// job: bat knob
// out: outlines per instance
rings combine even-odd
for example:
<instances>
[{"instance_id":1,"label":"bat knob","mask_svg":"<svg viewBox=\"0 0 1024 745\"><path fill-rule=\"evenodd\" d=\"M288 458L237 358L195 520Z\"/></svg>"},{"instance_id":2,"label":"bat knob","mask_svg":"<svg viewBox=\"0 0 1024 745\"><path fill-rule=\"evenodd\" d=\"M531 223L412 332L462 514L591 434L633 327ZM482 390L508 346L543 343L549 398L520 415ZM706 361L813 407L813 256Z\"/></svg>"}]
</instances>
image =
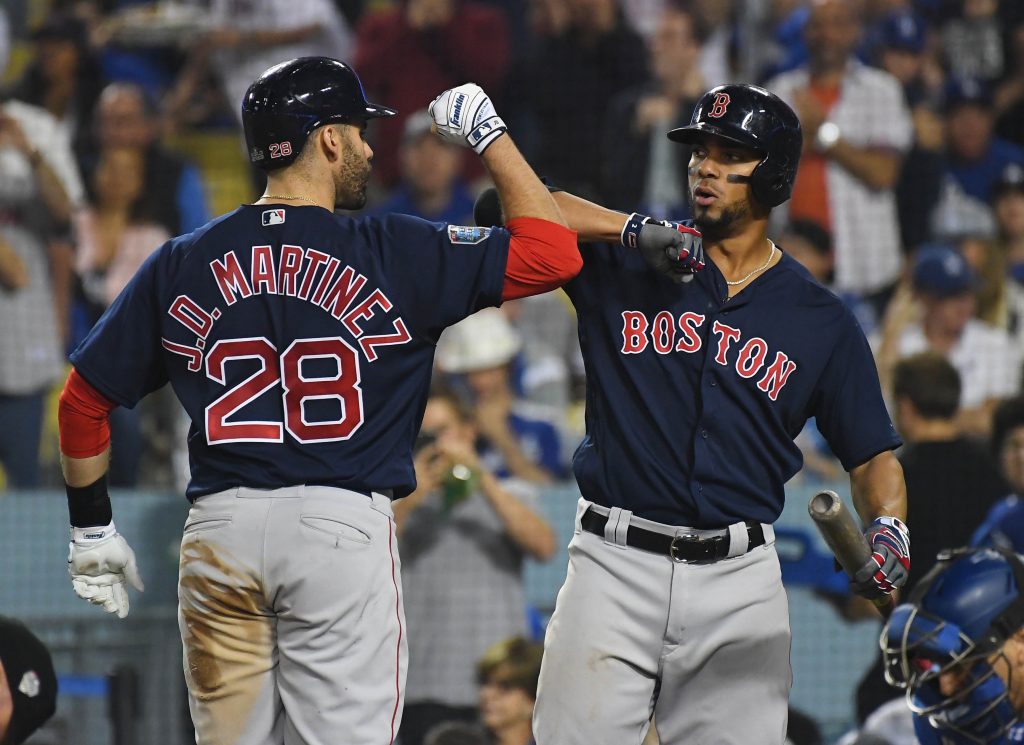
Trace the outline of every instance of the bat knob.
<instances>
[{"instance_id":1,"label":"bat knob","mask_svg":"<svg viewBox=\"0 0 1024 745\"><path fill-rule=\"evenodd\" d=\"M808 510L812 517L822 517L834 514L842 508L842 503L840 498L836 492L830 490L826 490L818 493L811 499L808 505Z\"/></svg>"}]
</instances>

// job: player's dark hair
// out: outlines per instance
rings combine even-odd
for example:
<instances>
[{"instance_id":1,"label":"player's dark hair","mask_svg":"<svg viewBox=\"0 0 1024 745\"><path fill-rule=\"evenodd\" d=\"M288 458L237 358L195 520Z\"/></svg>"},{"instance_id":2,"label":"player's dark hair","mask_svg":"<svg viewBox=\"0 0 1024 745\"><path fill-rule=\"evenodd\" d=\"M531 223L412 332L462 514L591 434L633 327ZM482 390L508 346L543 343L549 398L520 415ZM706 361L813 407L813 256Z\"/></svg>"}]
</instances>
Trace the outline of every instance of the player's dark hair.
<instances>
[{"instance_id":1,"label":"player's dark hair","mask_svg":"<svg viewBox=\"0 0 1024 745\"><path fill-rule=\"evenodd\" d=\"M893 385L895 398L908 398L919 414L926 419L953 419L959 407L961 391L961 381L959 373L945 357L935 352L927 351L899 360L895 367Z\"/></svg>"},{"instance_id":2,"label":"player's dark hair","mask_svg":"<svg viewBox=\"0 0 1024 745\"><path fill-rule=\"evenodd\" d=\"M1002 450L1006 440L1011 430L1024 426L1024 396L1018 396L1001 402L993 414L991 444L993 452L998 456Z\"/></svg>"},{"instance_id":3,"label":"player's dark hair","mask_svg":"<svg viewBox=\"0 0 1024 745\"><path fill-rule=\"evenodd\" d=\"M540 643L516 636L498 643L490 647L477 663L477 680L479 685L492 680L500 675L501 679L526 692L531 698L536 699L543 647Z\"/></svg>"}]
</instances>

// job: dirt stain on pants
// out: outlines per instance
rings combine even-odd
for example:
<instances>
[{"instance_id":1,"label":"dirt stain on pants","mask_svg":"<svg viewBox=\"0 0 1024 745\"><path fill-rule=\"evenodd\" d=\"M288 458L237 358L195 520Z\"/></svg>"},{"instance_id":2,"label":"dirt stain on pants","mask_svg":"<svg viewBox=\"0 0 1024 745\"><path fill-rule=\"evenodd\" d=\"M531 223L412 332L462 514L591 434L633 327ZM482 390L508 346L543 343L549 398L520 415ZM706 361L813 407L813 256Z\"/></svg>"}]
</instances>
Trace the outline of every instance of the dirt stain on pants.
<instances>
[{"instance_id":1,"label":"dirt stain on pants","mask_svg":"<svg viewBox=\"0 0 1024 745\"><path fill-rule=\"evenodd\" d=\"M179 625L183 642L185 675L191 699L190 704L197 733L197 745L235 745L241 741L254 717L274 717L273 674L276 663L274 619L266 606L263 589L253 573L233 562L230 555L212 543L203 542L200 535L186 537L182 545L179 569ZM267 733L269 721L256 729Z\"/></svg>"}]
</instances>

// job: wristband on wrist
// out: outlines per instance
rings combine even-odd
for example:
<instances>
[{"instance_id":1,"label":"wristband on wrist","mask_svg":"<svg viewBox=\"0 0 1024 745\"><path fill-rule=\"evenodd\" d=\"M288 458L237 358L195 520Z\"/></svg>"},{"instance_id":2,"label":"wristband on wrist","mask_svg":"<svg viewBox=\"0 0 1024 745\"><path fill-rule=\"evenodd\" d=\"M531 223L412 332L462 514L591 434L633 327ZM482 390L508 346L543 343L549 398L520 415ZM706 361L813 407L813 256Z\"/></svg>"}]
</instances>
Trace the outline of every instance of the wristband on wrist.
<instances>
[{"instance_id":1,"label":"wristband on wrist","mask_svg":"<svg viewBox=\"0 0 1024 745\"><path fill-rule=\"evenodd\" d=\"M657 219L634 212L630 214L620 233L620 239L623 246L630 248L636 248L639 233L643 225L651 223L673 228L680 229L680 224L666 220ZM690 232L697 232L690 229L686 229ZM549 190L553 191L550 186Z\"/></svg>"},{"instance_id":2,"label":"wristband on wrist","mask_svg":"<svg viewBox=\"0 0 1024 745\"><path fill-rule=\"evenodd\" d=\"M884 515L875 518L872 524L882 525L899 530L903 535L909 535L909 530L905 523L895 516Z\"/></svg>"},{"instance_id":3,"label":"wristband on wrist","mask_svg":"<svg viewBox=\"0 0 1024 745\"><path fill-rule=\"evenodd\" d=\"M70 523L74 527L83 527L106 526L112 522L112 508L108 492L107 475L105 474L96 481L86 487L74 487L66 485Z\"/></svg>"},{"instance_id":4,"label":"wristband on wrist","mask_svg":"<svg viewBox=\"0 0 1024 745\"><path fill-rule=\"evenodd\" d=\"M629 215L621 231L620 238L622 245L628 248L637 248L638 235L643 225L647 223L651 218L634 212Z\"/></svg>"},{"instance_id":5,"label":"wristband on wrist","mask_svg":"<svg viewBox=\"0 0 1024 745\"><path fill-rule=\"evenodd\" d=\"M493 116L478 124L467 136L467 140L469 144L478 154L482 154L494 142L507 132L507 127L501 118L497 116Z\"/></svg>"}]
</instances>

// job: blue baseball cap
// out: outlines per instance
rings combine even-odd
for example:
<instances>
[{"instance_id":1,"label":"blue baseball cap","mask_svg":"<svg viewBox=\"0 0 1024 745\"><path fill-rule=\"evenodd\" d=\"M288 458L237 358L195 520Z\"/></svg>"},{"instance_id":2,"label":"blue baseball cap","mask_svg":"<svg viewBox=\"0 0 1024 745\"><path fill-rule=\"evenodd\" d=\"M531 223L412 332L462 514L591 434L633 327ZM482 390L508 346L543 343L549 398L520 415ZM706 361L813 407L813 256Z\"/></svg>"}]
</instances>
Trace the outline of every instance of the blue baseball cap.
<instances>
[{"instance_id":1,"label":"blue baseball cap","mask_svg":"<svg viewBox=\"0 0 1024 745\"><path fill-rule=\"evenodd\" d=\"M915 13L907 10L890 12L882 21L880 39L882 45L887 48L896 49L916 54L921 53L925 47L927 35L927 27L925 21Z\"/></svg>"},{"instance_id":2,"label":"blue baseball cap","mask_svg":"<svg viewBox=\"0 0 1024 745\"><path fill-rule=\"evenodd\" d=\"M918 249L914 262L912 276L914 287L920 292L937 297L944 298L957 296L972 291L976 284L975 274L961 253L949 244L927 244Z\"/></svg>"},{"instance_id":3,"label":"blue baseball cap","mask_svg":"<svg viewBox=\"0 0 1024 745\"><path fill-rule=\"evenodd\" d=\"M992 196L993 201L1008 193L1016 192L1019 193L1024 193L1024 166L1017 163L1009 163L1004 168L1000 175L1000 177L993 187Z\"/></svg>"},{"instance_id":4,"label":"blue baseball cap","mask_svg":"<svg viewBox=\"0 0 1024 745\"><path fill-rule=\"evenodd\" d=\"M975 78L951 77L946 85L945 90L945 106L947 111L964 104L971 104L987 109L992 108L993 102L991 88L983 81Z\"/></svg>"}]
</instances>

